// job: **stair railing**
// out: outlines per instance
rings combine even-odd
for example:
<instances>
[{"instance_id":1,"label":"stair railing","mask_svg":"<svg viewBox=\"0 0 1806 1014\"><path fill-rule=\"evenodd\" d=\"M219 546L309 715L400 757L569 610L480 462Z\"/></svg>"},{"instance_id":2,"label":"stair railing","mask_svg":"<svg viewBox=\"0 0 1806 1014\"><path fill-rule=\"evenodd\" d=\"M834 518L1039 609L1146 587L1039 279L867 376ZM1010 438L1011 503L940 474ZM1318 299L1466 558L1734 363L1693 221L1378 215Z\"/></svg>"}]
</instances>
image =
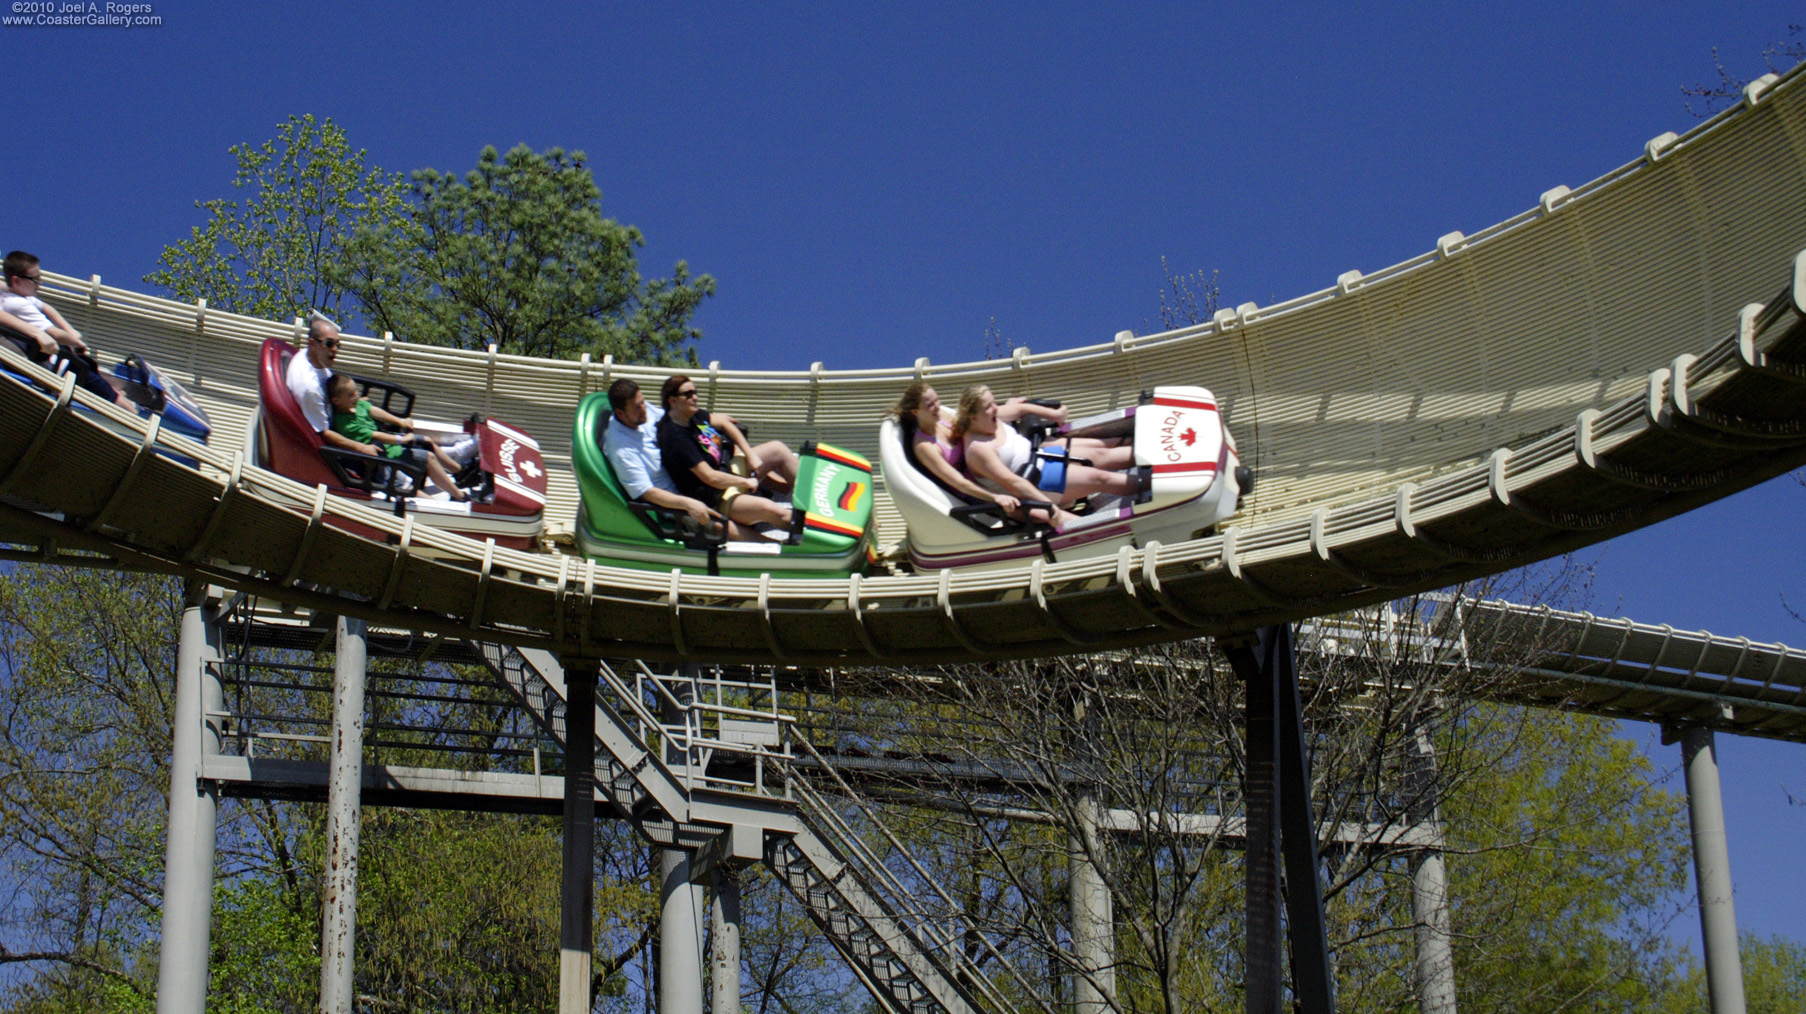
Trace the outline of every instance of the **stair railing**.
<instances>
[{"instance_id":1,"label":"stair railing","mask_svg":"<svg viewBox=\"0 0 1806 1014\"><path fill-rule=\"evenodd\" d=\"M979 992L992 1010L1012 1011L1015 1007L963 945L972 940L1017 982L1045 1014L1054 1014L1033 983L1023 977L991 937L916 858L862 795L854 790L827 759L804 736L788 725L789 740L794 741L814 767L830 776L839 794L850 801L860 817L887 842L934 898L940 899L942 914L936 915L915 901L923 896L898 877L867 844L867 840L788 757L785 762L786 785L794 786L794 796L806 821L829 842L874 890L882 890L885 905L906 921L904 926L932 954L937 954L953 964L968 987Z\"/></svg>"}]
</instances>

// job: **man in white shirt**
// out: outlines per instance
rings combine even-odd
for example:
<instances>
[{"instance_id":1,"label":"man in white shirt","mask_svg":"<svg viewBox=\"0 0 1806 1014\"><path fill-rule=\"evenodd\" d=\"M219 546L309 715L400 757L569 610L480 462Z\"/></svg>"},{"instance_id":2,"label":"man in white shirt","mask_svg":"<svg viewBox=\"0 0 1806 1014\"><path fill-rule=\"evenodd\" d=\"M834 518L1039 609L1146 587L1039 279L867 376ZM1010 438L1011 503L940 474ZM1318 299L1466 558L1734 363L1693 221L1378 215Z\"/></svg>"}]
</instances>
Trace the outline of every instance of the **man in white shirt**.
<instances>
[{"instance_id":1,"label":"man in white shirt","mask_svg":"<svg viewBox=\"0 0 1806 1014\"><path fill-rule=\"evenodd\" d=\"M351 451L366 452L369 448L330 428L332 410L327 394L327 387L340 343L340 332L337 324L316 310L309 317L307 344L304 352L290 358L285 377L286 385L299 404L304 417L328 445ZM467 434L442 444L441 448L459 464L467 464L475 458L479 450L477 438ZM412 428L412 418L402 420L402 426Z\"/></svg>"},{"instance_id":2,"label":"man in white shirt","mask_svg":"<svg viewBox=\"0 0 1806 1014\"><path fill-rule=\"evenodd\" d=\"M49 367L58 374L74 371L81 386L132 411L137 407L89 367L90 353L79 332L65 321L57 310L38 296L42 271L38 257L22 251L12 251L5 256L3 266L6 288L0 295L0 325L16 332L35 344L39 352L50 358ZM77 360L77 356L89 357L88 361ZM59 345L69 350L66 355Z\"/></svg>"},{"instance_id":3,"label":"man in white shirt","mask_svg":"<svg viewBox=\"0 0 1806 1014\"><path fill-rule=\"evenodd\" d=\"M368 448L330 428L331 409L326 394L327 382L332 374L331 367L337 356L339 344L339 329L331 320L316 312L310 317L304 353L290 357L285 378L288 389L295 398L308 424L319 434L327 445L349 451L364 452Z\"/></svg>"},{"instance_id":4,"label":"man in white shirt","mask_svg":"<svg viewBox=\"0 0 1806 1014\"><path fill-rule=\"evenodd\" d=\"M657 424L664 411L648 405L636 382L622 377L609 386L608 396L612 412L604 436L604 452L628 498L658 507L686 513L704 531L726 521L700 501L680 494L663 464L657 438ZM744 538L737 526L730 525L730 538Z\"/></svg>"}]
</instances>

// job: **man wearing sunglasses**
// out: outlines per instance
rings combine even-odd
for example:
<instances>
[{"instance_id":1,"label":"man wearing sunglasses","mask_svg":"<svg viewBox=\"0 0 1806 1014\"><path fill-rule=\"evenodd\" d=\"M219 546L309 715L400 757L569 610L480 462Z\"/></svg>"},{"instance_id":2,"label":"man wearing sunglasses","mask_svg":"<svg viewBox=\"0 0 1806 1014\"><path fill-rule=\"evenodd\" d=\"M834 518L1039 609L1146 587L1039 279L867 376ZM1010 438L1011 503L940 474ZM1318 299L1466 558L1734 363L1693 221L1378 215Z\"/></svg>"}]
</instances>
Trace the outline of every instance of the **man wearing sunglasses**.
<instances>
[{"instance_id":1,"label":"man wearing sunglasses","mask_svg":"<svg viewBox=\"0 0 1806 1014\"><path fill-rule=\"evenodd\" d=\"M309 316L307 341L304 353L290 357L285 378L287 386L301 408L304 417L328 445L349 451L381 455L381 448L360 443L330 427L332 410L327 390L341 343L340 330L334 321L318 311L312 311ZM442 443L440 447L459 465L469 464L479 454L479 442L474 436L467 434ZM412 430L414 423L410 417L398 420L402 429Z\"/></svg>"},{"instance_id":2,"label":"man wearing sunglasses","mask_svg":"<svg viewBox=\"0 0 1806 1014\"><path fill-rule=\"evenodd\" d=\"M38 257L22 251L13 251L6 256L4 263L6 290L0 297L0 323L32 339L45 355L57 355L59 345L65 345L78 353L87 353L88 349L77 330L68 324L54 307L39 298L42 271Z\"/></svg>"},{"instance_id":3,"label":"man wearing sunglasses","mask_svg":"<svg viewBox=\"0 0 1806 1014\"><path fill-rule=\"evenodd\" d=\"M45 358L42 365L60 375L72 372L82 387L131 411L136 411L136 406L105 379L78 331L66 322L55 307L40 298L42 269L38 257L17 249L7 254L2 265L7 289L0 293L0 326L15 333L31 344L24 350L29 356L34 350Z\"/></svg>"},{"instance_id":4,"label":"man wearing sunglasses","mask_svg":"<svg viewBox=\"0 0 1806 1014\"><path fill-rule=\"evenodd\" d=\"M628 378L618 378L608 389L608 398L612 410L604 435L603 450L628 499L687 514L700 530L708 530L727 521L703 503L680 493L663 464L657 441L657 426L664 416L663 410L648 405L636 382ZM729 538L739 538L743 533L730 524L728 531Z\"/></svg>"},{"instance_id":5,"label":"man wearing sunglasses","mask_svg":"<svg viewBox=\"0 0 1806 1014\"><path fill-rule=\"evenodd\" d=\"M326 390L339 349L339 327L330 319L316 311L310 314L306 346L303 354L290 357L285 377L288 388L298 403L307 422L329 446L356 452L368 452L368 447L330 428L330 408Z\"/></svg>"}]
</instances>

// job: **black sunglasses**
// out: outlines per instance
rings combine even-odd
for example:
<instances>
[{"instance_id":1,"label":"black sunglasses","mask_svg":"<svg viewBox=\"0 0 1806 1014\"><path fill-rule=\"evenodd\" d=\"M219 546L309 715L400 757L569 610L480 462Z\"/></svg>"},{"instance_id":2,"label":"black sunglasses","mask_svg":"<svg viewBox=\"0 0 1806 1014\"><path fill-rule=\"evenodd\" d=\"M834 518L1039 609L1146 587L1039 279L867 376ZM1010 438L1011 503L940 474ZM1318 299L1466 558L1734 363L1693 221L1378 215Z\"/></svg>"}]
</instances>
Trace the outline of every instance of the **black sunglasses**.
<instances>
[{"instance_id":1,"label":"black sunglasses","mask_svg":"<svg viewBox=\"0 0 1806 1014\"><path fill-rule=\"evenodd\" d=\"M329 349L336 349L341 342L337 339L324 339L312 338L311 340L319 343Z\"/></svg>"}]
</instances>

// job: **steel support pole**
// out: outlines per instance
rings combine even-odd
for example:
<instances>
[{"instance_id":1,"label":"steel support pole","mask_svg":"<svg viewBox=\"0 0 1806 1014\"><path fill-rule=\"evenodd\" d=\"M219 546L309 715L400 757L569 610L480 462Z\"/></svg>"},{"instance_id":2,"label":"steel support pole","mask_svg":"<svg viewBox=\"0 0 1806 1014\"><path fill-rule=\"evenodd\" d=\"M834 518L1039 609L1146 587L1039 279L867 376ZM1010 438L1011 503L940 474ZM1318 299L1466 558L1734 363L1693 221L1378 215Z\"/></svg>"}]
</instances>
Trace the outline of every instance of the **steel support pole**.
<instances>
[{"instance_id":1,"label":"steel support pole","mask_svg":"<svg viewBox=\"0 0 1806 1014\"><path fill-rule=\"evenodd\" d=\"M740 872L732 867L717 865L715 869L714 889L710 912L711 991L711 1014L742 1014L740 989L742 968L741 957Z\"/></svg>"},{"instance_id":2,"label":"steel support pole","mask_svg":"<svg viewBox=\"0 0 1806 1014\"><path fill-rule=\"evenodd\" d=\"M597 669L594 660L566 660L565 758L561 902L559 1014L588 1014L592 1008L593 914L593 880L595 809L595 720Z\"/></svg>"},{"instance_id":3,"label":"steel support pole","mask_svg":"<svg viewBox=\"0 0 1806 1014\"><path fill-rule=\"evenodd\" d=\"M701 887L692 882L692 855L680 849L660 849L661 899L658 995L660 1014L703 1014L703 920Z\"/></svg>"},{"instance_id":4,"label":"steel support pole","mask_svg":"<svg viewBox=\"0 0 1806 1014\"><path fill-rule=\"evenodd\" d=\"M1333 970L1330 962L1316 831L1310 800L1310 776L1296 672L1296 657L1291 626L1264 627L1261 633L1262 655L1273 673L1279 710L1280 768L1279 805L1286 873L1285 885L1294 989L1303 1014L1333 1014L1335 1007Z\"/></svg>"},{"instance_id":5,"label":"steel support pole","mask_svg":"<svg viewBox=\"0 0 1806 1014\"><path fill-rule=\"evenodd\" d=\"M361 809L361 786L367 649L365 621L342 616L337 620L331 749L328 789L327 847L321 939L320 1010L325 1014L353 1014L355 1007L355 944L357 871Z\"/></svg>"},{"instance_id":6,"label":"steel support pole","mask_svg":"<svg viewBox=\"0 0 1806 1014\"><path fill-rule=\"evenodd\" d=\"M703 1014L704 889L694 881L694 856L680 848L659 850L661 888L659 966L658 989L660 1014ZM691 718L682 708L693 700L692 691L701 669L691 662L679 665L677 685L671 688L671 698L665 701L663 719L667 728L666 761L687 780L693 773L690 768L698 762L697 748L688 739Z\"/></svg>"},{"instance_id":7,"label":"steel support pole","mask_svg":"<svg viewBox=\"0 0 1806 1014\"><path fill-rule=\"evenodd\" d=\"M1409 758L1414 802L1408 813L1415 824L1434 829L1435 844L1412 855L1412 902L1415 942L1415 968L1421 1014L1456 1014L1451 921L1437 794L1434 751L1426 729L1417 730L1414 749Z\"/></svg>"},{"instance_id":8,"label":"steel support pole","mask_svg":"<svg viewBox=\"0 0 1806 1014\"><path fill-rule=\"evenodd\" d=\"M223 657L215 603L208 600L205 585L197 582L188 585L179 636L172 721L172 750L157 996L157 1014L200 1014L204 1011L209 975L211 897L216 834L217 787L201 780L204 760L220 752L220 720L207 715L223 711L223 693L215 665Z\"/></svg>"},{"instance_id":9,"label":"steel support pole","mask_svg":"<svg viewBox=\"0 0 1806 1014\"><path fill-rule=\"evenodd\" d=\"M1415 927L1415 965L1421 1014L1455 1014L1456 1008L1446 870L1440 849L1426 849L1413 856L1412 881L1412 910Z\"/></svg>"},{"instance_id":10,"label":"steel support pole","mask_svg":"<svg viewBox=\"0 0 1806 1014\"><path fill-rule=\"evenodd\" d=\"M1307 1014L1334 1014L1334 978L1330 965L1314 824L1310 806L1308 759L1304 741L1291 627L1283 625L1261 628L1252 639L1238 639L1223 645L1226 656L1244 683L1246 726L1246 892L1245 1009L1251 1014L1280 1014L1283 1001L1280 910L1283 904L1289 926L1294 990L1299 1010Z\"/></svg>"},{"instance_id":11,"label":"steel support pole","mask_svg":"<svg viewBox=\"0 0 1806 1014\"><path fill-rule=\"evenodd\" d=\"M1688 726L1680 733L1686 777L1694 859L1711 1010L1713 1014L1746 1014L1720 782L1712 729Z\"/></svg>"},{"instance_id":12,"label":"steel support pole","mask_svg":"<svg viewBox=\"0 0 1806 1014\"><path fill-rule=\"evenodd\" d=\"M1249 645L1239 644L1225 648L1244 684L1245 742L1245 926L1244 961L1246 1014L1281 1014L1283 999L1281 893L1279 866L1281 847L1279 822L1276 818L1279 769L1277 723L1277 683Z\"/></svg>"},{"instance_id":13,"label":"steel support pole","mask_svg":"<svg viewBox=\"0 0 1806 1014\"><path fill-rule=\"evenodd\" d=\"M1069 845L1069 915L1074 956L1079 970L1072 976L1075 1014L1104 1014L1112 1009L1109 1001L1115 996L1113 902L1099 865L1103 860L1103 838L1101 834L1103 807L1094 786L1080 789L1075 802L1078 825Z\"/></svg>"}]
</instances>

